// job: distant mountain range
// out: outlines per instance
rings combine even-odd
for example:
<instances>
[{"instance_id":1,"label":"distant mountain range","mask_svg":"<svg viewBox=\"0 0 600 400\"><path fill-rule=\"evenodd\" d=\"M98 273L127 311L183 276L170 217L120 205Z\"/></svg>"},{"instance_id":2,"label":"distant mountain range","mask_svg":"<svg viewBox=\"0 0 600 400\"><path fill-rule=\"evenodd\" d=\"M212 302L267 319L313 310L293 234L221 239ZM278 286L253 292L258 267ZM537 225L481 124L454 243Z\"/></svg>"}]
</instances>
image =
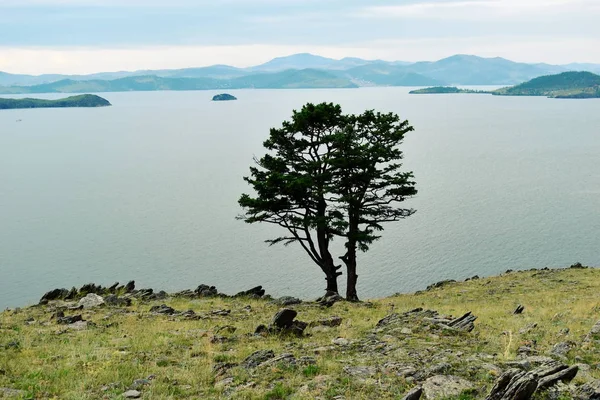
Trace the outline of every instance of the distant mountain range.
<instances>
[{"instance_id":1,"label":"distant mountain range","mask_svg":"<svg viewBox=\"0 0 600 400\"><path fill-rule=\"evenodd\" d=\"M411 63L399 61L367 60L356 58L345 58L338 60L304 53L274 59L264 64L247 68L238 68L226 65L170 70L153 70L106 72L87 75L61 75L53 74L36 76L11 74L0 72L0 93L40 93L51 92L72 93L117 91L235 89L248 88L349 88L363 86L424 86L457 85L514 85L540 76L570 71L586 71L600 73L600 64L579 64L559 65L518 63L501 58L484 58L467 55L457 55L434 62L421 62Z\"/></svg>"}]
</instances>

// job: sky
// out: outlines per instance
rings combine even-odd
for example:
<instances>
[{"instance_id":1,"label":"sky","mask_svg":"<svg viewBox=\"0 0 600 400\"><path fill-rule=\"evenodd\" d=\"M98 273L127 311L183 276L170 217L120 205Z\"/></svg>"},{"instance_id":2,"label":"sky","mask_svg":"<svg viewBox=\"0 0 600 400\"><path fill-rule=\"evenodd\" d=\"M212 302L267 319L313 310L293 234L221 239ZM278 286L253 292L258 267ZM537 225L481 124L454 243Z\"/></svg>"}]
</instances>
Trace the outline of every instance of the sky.
<instances>
[{"instance_id":1,"label":"sky","mask_svg":"<svg viewBox=\"0 0 600 400\"><path fill-rule=\"evenodd\" d=\"M486 57L502 57L521 62L572 63L600 63L600 0L320 0L0 0L0 71L29 74L55 73L78 74L108 71L180 68L224 64L242 67L260 64L275 57L307 52L333 58L354 57L408 61L436 60L456 54L471 54Z\"/></svg>"}]
</instances>

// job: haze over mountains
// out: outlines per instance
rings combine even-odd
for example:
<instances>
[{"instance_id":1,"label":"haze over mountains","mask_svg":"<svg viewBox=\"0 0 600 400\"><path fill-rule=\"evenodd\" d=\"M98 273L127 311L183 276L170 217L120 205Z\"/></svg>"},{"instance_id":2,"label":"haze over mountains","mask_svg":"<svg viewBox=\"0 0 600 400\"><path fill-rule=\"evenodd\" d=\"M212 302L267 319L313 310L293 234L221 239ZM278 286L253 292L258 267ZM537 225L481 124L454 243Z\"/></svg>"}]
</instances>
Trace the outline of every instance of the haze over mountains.
<instances>
[{"instance_id":1,"label":"haze over mountains","mask_svg":"<svg viewBox=\"0 0 600 400\"><path fill-rule=\"evenodd\" d=\"M519 63L501 58L484 58L468 55L457 55L433 62L421 62L411 63L399 61L365 60L358 58L345 58L338 60L304 53L274 59L264 64L246 68L238 68L226 65L168 70L150 70L111 72L104 72L87 75L22 75L0 72L0 93L35 93L58 92L66 93L153 90L192 90L258 88L345 88L365 86L421 86L444 85L513 85L541 76L570 71L587 71L600 73L600 64L578 64L560 65Z\"/></svg>"}]
</instances>

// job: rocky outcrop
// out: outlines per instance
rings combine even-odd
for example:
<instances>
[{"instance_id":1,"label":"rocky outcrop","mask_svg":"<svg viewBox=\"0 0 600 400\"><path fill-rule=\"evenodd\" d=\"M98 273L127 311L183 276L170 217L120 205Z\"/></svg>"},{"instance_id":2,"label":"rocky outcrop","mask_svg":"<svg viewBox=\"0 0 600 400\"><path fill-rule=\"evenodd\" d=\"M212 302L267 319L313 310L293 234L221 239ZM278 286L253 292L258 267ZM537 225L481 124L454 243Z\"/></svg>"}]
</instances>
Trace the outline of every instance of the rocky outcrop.
<instances>
[{"instance_id":1,"label":"rocky outcrop","mask_svg":"<svg viewBox=\"0 0 600 400\"><path fill-rule=\"evenodd\" d=\"M240 365L245 368L256 368L261 364L275 357L274 351L270 350L260 350L253 353L246 358Z\"/></svg>"},{"instance_id":2,"label":"rocky outcrop","mask_svg":"<svg viewBox=\"0 0 600 400\"><path fill-rule=\"evenodd\" d=\"M546 390L560 382L569 382L577 375L578 367L574 366L570 367L557 361L551 361L529 372L514 368L503 373L498 379L486 399L487 400L526 400L531 399L535 392Z\"/></svg>"},{"instance_id":3,"label":"rocky outcrop","mask_svg":"<svg viewBox=\"0 0 600 400\"><path fill-rule=\"evenodd\" d=\"M265 291L262 286L257 286L248 290L237 293L234 297L243 297L260 298L264 296L265 295Z\"/></svg>"}]
</instances>

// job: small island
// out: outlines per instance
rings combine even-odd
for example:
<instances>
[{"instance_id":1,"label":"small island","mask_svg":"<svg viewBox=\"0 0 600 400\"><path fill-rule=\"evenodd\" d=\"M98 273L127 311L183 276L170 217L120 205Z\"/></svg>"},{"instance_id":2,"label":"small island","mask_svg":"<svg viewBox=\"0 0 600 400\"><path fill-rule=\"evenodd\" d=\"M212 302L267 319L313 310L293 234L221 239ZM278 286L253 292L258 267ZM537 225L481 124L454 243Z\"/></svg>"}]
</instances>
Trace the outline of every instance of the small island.
<instances>
[{"instance_id":1,"label":"small island","mask_svg":"<svg viewBox=\"0 0 600 400\"><path fill-rule=\"evenodd\" d=\"M107 100L99 96L88 94L73 96L61 99L53 100L29 98L17 99L8 99L0 98L0 110L5 109L20 109L43 108L57 108L80 107L102 107L111 106L111 103Z\"/></svg>"},{"instance_id":2,"label":"small island","mask_svg":"<svg viewBox=\"0 0 600 400\"><path fill-rule=\"evenodd\" d=\"M566 72L559 74L539 77L515 86L503 88L492 91L480 91L465 89L461 89L454 87L433 87L410 91L409 94L490 94L498 96L544 96L549 98L566 99L579 99L600 98L600 76L589 72Z\"/></svg>"},{"instance_id":3,"label":"small island","mask_svg":"<svg viewBox=\"0 0 600 400\"><path fill-rule=\"evenodd\" d=\"M428 88L419 89L408 92L411 94L469 94L488 94L492 92L486 91L482 91L467 89L460 89L456 87L430 87Z\"/></svg>"},{"instance_id":4,"label":"small island","mask_svg":"<svg viewBox=\"0 0 600 400\"><path fill-rule=\"evenodd\" d=\"M216 95L212 98L212 101L228 101L237 100L237 98L235 96L225 93L224 94L220 94Z\"/></svg>"}]
</instances>

